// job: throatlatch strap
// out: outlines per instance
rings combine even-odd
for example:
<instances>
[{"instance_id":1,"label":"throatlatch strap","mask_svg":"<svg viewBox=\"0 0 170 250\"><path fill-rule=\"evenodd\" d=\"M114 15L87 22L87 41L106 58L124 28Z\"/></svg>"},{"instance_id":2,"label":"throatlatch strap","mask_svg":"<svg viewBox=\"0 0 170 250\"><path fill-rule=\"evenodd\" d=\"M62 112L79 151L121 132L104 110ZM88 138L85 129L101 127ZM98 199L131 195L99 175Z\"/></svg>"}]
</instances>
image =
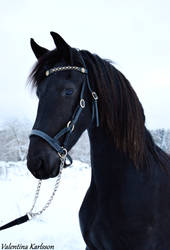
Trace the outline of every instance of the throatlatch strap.
<instances>
[{"instance_id":1,"label":"throatlatch strap","mask_svg":"<svg viewBox=\"0 0 170 250\"><path fill-rule=\"evenodd\" d=\"M97 100L94 100L94 104L93 104L95 108L95 112L96 122L96 127L99 127L100 123L99 125L99 118L98 107Z\"/></svg>"},{"instance_id":2,"label":"throatlatch strap","mask_svg":"<svg viewBox=\"0 0 170 250\"><path fill-rule=\"evenodd\" d=\"M14 220L0 227L0 230L3 230L14 226L22 224L28 221L29 219L28 215L27 214Z\"/></svg>"}]
</instances>

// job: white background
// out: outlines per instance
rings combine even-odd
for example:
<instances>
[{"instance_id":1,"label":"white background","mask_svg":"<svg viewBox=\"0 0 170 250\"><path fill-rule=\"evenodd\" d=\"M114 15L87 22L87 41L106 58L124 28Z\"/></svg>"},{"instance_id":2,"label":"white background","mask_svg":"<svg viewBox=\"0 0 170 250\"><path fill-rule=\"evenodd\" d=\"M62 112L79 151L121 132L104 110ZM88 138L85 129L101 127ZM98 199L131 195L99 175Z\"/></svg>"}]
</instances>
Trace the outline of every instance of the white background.
<instances>
[{"instance_id":1,"label":"white background","mask_svg":"<svg viewBox=\"0 0 170 250\"><path fill-rule=\"evenodd\" d=\"M170 128L170 117L169 113L170 103L170 14L170 0L144 0L140 1L130 0L122 0L118 1L112 0L61 1L55 0L28 0L13 0L1 1L0 14L0 59L0 120L7 119L14 116L20 117L24 116L33 119L36 111L36 102L34 97L26 86L26 81L29 73L35 61L35 58L30 48L29 41L31 36L41 45L53 49L54 45L49 34L50 31L58 32L71 46L82 49L86 49L99 55L104 58L108 58L114 61L118 67L130 81L138 95L144 107L147 120L146 124L148 128Z\"/></svg>"}]
</instances>

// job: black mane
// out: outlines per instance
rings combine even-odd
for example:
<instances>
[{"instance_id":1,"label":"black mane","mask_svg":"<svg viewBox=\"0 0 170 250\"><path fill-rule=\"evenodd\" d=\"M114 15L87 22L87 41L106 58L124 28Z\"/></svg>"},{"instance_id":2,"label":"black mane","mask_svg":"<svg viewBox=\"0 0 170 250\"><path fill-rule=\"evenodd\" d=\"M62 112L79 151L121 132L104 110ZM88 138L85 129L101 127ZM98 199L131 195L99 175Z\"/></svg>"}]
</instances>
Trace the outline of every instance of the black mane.
<instances>
[{"instance_id":1,"label":"black mane","mask_svg":"<svg viewBox=\"0 0 170 250\"><path fill-rule=\"evenodd\" d=\"M37 87L40 82L45 78L45 71L53 67L59 61L63 66L63 58L67 61L69 65L83 66L79 54L81 53L86 63L91 84L99 95L99 109L100 123L114 142L116 146L120 151L125 153L133 162L136 167L140 168L144 166L150 166L150 161L154 160L158 162L165 168L167 164L169 164L170 160L169 156L158 147L155 144L149 132L145 126L145 117L143 108L137 96L130 83L120 71L116 69L110 61L102 59L98 56L84 50L79 52L75 49L69 47L67 53L58 53L57 49L54 50L47 53L38 60L31 73L29 79L32 83L32 87Z\"/></svg>"}]
</instances>

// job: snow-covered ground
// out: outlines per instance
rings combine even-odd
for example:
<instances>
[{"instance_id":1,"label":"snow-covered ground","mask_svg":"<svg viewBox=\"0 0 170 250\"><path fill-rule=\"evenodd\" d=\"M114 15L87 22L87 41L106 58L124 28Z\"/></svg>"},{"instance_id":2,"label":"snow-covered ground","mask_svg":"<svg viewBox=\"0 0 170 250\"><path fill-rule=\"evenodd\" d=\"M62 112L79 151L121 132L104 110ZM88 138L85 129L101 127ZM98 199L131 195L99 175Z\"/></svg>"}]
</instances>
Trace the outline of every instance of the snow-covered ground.
<instances>
[{"instance_id":1,"label":"snow-covered ground","mask_svg":"<svg viewBox=\"0 0 170 250\"><path fill-rule=\"evenodd\" d=\"M29 247L33 244L38 245L42 244L48 246L52 245L56 250L82 250L86 248L80 232L78 216L78 212L81 204L90 182L90 169L88 165L79 161L74 161L72 167L63 170L61 182L59 188L51 205L42 215L34 219L23 224L6 230L0 231L0 249L3 249L3 244L8 244L16 245L21 244ZM33 200L37 184L37 180L28 172L25 162L0 162L0 196L1 200L0 209L0 225L1 225L23 215L30 210ZM38 209L41 209L43 205L48 199L53 189L55 179L50 179L52 180L43 181Z\"/></svg>"}]
</instances>

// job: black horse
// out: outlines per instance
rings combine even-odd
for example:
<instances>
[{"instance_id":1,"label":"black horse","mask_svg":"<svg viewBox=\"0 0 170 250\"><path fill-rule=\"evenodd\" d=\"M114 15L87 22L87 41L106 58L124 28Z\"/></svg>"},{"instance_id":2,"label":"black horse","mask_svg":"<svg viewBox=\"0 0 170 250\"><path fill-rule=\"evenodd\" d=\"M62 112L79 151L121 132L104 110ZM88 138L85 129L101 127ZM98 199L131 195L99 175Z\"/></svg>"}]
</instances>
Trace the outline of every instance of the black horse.
<instances>
[{"instance_id":1,"label":"black horse","mask_svg":"<svg viewBox=\"0 0 170 250\"><path fill-rule=\"evenodd\" d=\"M34 53L38 60L31 73L32 86L36 88L36 92L39 99L38 112L31 136L27 160L28 168L36 178L45 179L57 176L59 171L60 158L67 155L67 153L80 137L83 131L88 130L91 153L91 166L92 174L90 186L87 192L80 210L80 228L88 250L170 250L170 157L157 146L145 126L145 118L142 106L136 94L128 81L121 72L116 69L109 60L103 60L98 56L84 50L80 51L69 46L58 34L50 32L57 47L51 51L39 46L32 38L31 45Z\"/></svg>"}]
</instances>

